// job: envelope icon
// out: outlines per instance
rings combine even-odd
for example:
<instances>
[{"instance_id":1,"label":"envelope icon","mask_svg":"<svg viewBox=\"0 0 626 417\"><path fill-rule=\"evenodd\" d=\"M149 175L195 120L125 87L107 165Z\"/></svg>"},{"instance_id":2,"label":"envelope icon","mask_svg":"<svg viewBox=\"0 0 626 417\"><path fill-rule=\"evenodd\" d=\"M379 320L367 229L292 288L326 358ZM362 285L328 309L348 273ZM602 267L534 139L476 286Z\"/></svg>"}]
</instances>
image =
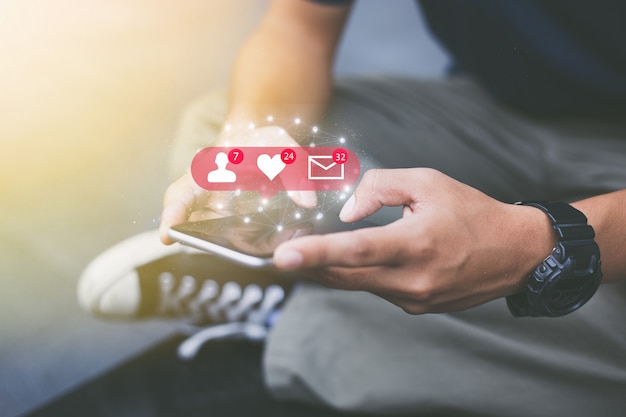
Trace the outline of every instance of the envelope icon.
<instances>
[{"instance_id":1,"label":"envelope icon","mask_svg":"<svg viewBox=\"0 0 626 417\"><path fill-rule=\"evenodd\" d=\"M324 155L314 156L308 155L308 180L344 180L344 164L338 164L333 161L333 157L330 155Z\"/></svg>"}]
</instances>

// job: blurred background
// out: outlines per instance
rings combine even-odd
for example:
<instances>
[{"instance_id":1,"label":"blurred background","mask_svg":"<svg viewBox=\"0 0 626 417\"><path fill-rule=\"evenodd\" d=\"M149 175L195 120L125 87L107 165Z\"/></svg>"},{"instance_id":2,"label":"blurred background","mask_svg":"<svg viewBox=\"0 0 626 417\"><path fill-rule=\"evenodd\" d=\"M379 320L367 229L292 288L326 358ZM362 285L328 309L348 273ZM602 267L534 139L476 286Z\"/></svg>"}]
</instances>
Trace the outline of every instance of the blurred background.
<instances>
[{"instance_id":1,"label":"blurred background","mask_svg":"<svg viewBox=\"0 0 626 417\"><path fill-rule=\"evenodd\" d=\"M224 0L109 0L1 0L0 9L0 416L15 416L35 408L87 380L94 377L176 331L176 324L149 321L134 324L96 321L77 307L75 289L78 276L90 259L119 240L157 226L162 194L172 179L164 168L178 117L188 103L212 89L226 84L238 48L259 20L268 1ZM440 77L448 63L446 55L428 34L414 0L357 0L335 65L339 76L389 73L425 77Z\"/></svg>"}]
</instances>

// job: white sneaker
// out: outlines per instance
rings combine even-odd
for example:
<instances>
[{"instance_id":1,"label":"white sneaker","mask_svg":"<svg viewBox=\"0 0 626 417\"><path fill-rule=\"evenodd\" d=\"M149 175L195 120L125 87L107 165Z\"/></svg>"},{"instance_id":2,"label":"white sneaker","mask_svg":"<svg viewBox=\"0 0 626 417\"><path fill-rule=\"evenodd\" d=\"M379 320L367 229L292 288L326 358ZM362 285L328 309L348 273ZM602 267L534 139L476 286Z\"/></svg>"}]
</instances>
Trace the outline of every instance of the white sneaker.
<instances>
[{"instance_id":1,"label":"white sneaker","mask_svg":"<svg viewBox=\"0 0 626 417\"><path fill-rule=\"evenodd\" d=\"M157 230L136 235L108 249L90 263L80 277L78 288L78 300L84 309L99 317L130 319L154 317L167 318L188 318L191 323L201 325L232 323L247 323L267 327L272 315L279 309L295 282L294 278L266 270L250 269L224 261L212 255L177 244L169 246L163 245L159 240Z\"/></svg>"}]
</instances>

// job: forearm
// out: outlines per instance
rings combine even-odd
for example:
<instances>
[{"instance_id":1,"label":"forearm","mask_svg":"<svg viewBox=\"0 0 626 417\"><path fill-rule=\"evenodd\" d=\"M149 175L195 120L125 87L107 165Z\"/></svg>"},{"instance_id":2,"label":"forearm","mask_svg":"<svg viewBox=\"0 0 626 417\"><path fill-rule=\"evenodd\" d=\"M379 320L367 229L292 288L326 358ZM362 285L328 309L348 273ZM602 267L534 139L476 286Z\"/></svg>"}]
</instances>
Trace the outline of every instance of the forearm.
<instances>
[{"instance_id":1,"label":"forearm","mask_svg":"<svg viewBox=\"0 0 626 417\"><path fill-rule=\"evenodd\" d=\"M275 0L271 4L259 27L242 48L234 69L231 82L229 116L230 121L248 121L263 120L270 114L277 119L282 118L292 119L298 117L310 122L318 119L323 113L329 101L332 85L332 69L333 57L348 10L344 8L323 6L302 0Z\"/></svg>"},{"instance_id":2,"label":"forearm","mask_svg":"<svg viewBox=\"0 0 626 417\"><path fill-rule=\"evenodd\" d=\"M571 204L587 216L589 224L594 228L596 235L596 241L600 248L603 276L603 282L626 280L626 190L619 191L594 197L576 202Z\"/></svg>"}]
</instances>

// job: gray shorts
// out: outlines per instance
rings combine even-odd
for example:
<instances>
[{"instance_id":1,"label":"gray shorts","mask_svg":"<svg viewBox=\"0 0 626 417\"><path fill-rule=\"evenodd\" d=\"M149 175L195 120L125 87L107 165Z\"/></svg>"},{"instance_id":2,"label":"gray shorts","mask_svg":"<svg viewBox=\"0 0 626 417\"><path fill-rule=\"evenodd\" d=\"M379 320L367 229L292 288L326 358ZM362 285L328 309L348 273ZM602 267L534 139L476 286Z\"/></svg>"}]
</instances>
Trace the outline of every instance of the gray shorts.
<instances>
[{"instance_id":1,"label":"gray shorts","mask_svg":"<svg viewBox=\"0 0 626 417\"><path fill-rule=\"evenodd\" d=\"M291 297L268 341L263 362L267 385L278 398L324 403L337 408L356 411L411 412L421 415L540 416L622 416L626 401L626 283L604 285L584 308L564 318L513 319L501 299L463 312L412 316L372 294L332 290L307 284ZM348 132L352 148L362 153L364 167L433 167L498 199L511 202L526 199L573 200L626 187L626 124L576 121L544 121L529 118L494 103L477 85L466 79L424 81L409 79L344 80L338 84L324 129L341 135ZM225 113L225 99L220 93L196 103L185 116L173 156L174 166L180 171L187 168L194 150L208 145L218 130ZM378 221L391 221L397 212L390 211Z\"/></svg>"}]
</instances>

